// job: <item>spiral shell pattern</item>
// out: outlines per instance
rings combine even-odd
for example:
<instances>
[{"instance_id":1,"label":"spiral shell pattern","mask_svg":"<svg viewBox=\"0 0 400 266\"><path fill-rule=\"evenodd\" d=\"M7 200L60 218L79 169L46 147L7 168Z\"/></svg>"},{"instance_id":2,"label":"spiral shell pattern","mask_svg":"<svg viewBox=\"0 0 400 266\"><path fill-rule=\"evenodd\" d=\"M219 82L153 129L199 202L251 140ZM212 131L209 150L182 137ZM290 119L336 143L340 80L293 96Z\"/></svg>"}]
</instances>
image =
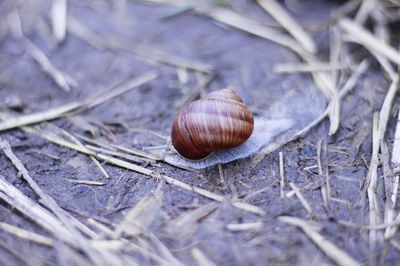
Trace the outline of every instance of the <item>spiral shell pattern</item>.
<instances>
[{"instance_id":1,"label":"spiral shell pattern","mask_svg":"<svg viewBox=\"0 0 400 266\"><path fill-rule=\"evenodd\" d=\"M177 116L172 127L171 137L173 146L180 155L189 159L196 160L201 159L218 150L232 148L243 144L252 134L254 122L252 113L245 105L240 97L231 89L223 89L209 93L204 99L195 101L185 107Z\"/></svg>"}]
</instances>

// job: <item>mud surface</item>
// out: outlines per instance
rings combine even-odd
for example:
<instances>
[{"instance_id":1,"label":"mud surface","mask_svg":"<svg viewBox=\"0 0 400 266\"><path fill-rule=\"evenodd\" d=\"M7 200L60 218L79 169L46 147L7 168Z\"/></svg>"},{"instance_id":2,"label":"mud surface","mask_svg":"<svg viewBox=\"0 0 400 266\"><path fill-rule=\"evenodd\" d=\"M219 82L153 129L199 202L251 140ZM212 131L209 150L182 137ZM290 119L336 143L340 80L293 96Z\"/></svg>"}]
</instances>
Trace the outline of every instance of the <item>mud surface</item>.
<instances>
[{"instance_id":1,"label":"mud surface","mask_svg":"<svg viewBox=\"0 0 400 266\"><path fill-rule=\"evenodd\" d=\"M175 219L192 211L212 206L211 201L199 195L165 184L162 188L164 197L162 208L149 228L183 264L193 265L192 247L197 247L211 260L219 265L330 265L335 264L311 242L300 230L279 221L277 217L284 215L318 221L322 226L320 233L361 263L368 263L370 254L367 243L368 231L342 225L338 221L346 221L360 225L367 223L364 184L367 175L371 152L371 129L372 113L380 108L388 85L371 67L352 93L344 98L340 131L335 135L328 138L329 122L324 121L304 138L290 143L268 155L258 165L250 158L223 165L225 184L218 184L219 176L217 167L202 171L202 176L161 163L152 164L145 167L230 198L239 198L263 209L267 215L259 216L233 208L229 203L217 204L215 210L206 212L187 228L174 228ZM40 68L24 50L22 42L10 32L0 40L0 107L2 111L24 113L43 110L69 102L83 99L99 91L151 70L156 70L159 76L148 84L73 117L63 118L50 122L64 129L91 137L82 121L90 122L96 138L126 146L140 148L164 144L159 139L137 131L144 129L168 136L172 122L185 95L196 85L196 75L190 70L188 84L181 84L175 67L157 63L125 51L100 50L69 33L63 45L57 46L52 38L48 13L50 1L33 1L20 6L20 14L25 34L48 55L54 64L74 78L80 84L69 92L62 91ZM232 85L255 113L269 108L286 92L306 87L317 92L309 75L303 74L278 74L273 71L274 64L288 62L299 62L298 58L288 50L271 42L244 33L215 22L210 18L189 12L167 17L176 11L173 7L148 4L140 1L127 1L124 9L119 9L117 4L103 1L71 1L68 14L83 23L94 32L115 40L122 40L138 50L145 47L213 65L215 77L205 89L209 91ZM39 186L67 211L84 223L90 216L111 227L122 220L126 210L134 206L141 198L154 192L159 180L105 164L103 165L112 178L105 179L89 157L51 143L35 135L18 130L11 130L0 135L7 140ZM58 250L34 244L0 231L0 265L34 265L55 264L60 256ZM339 4L331 1L288 1L298 8L294 16L314 33L322 55L328 50L327 25L330 12ZM310 215L295 196L284 200L280 199L279 162L278 151L283 151L286 179L300 188L314 213ZM0 221L45 235L49 234L4 202L0 202ZM0 174L30 198L38 200L37 196L19 176L14 167L4 154L0 153ZM235 10L269 24L274 23L253 1L231 1ZM317 143L323 139L322 166L329 176L331 199L327 207L323 206L321 188L327 177L318 175L317 162ZM397 265L400 254L390 246L379 246L379 257L384 265ZM252 222L261 221L264 227L257 231L233 232L226 228L227 224ZM72 184L69 179L93 180L107 183L102 187ZM378 178L378 203L382 210L384 201L383 179ZM0 5L1 15L12 11L12 1L2 1ZM395 124L393 119L388 128L388 139L393 140ZM152 264L146 258L136 256L140 265Z\"/></svg>"}]
</instances>

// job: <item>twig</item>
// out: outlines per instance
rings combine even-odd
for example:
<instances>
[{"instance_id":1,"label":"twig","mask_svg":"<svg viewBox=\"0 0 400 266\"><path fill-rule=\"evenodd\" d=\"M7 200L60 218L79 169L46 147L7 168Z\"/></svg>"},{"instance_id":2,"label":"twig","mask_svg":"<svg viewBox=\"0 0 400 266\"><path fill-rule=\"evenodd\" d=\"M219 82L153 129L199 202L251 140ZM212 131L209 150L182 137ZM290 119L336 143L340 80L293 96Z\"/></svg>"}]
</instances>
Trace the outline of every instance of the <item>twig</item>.
<instances>
[{"instance_id":1,"label":"twig","mask_svg":"<svg viewBox=\"0 0 400 266\"><path fill-rule=\"evenodd\" d=\"M285 176L284 167L283 156L283 152L279 152L279 160L280 178L280 198L283 199L285 198L285 192L284 194L285 184Z\"/></svg>"},{"instance_id":2,"label":"twig","mask_svg":"<svg viewBox=\"0 0 400 266\"><path fill-rule=\"evenodd\" d=\"M385 97L385 99L380 112L379 115L379 121L378 136L378 140L380 143L383 139L386 131L387 125L390 115L390 113L394 99L397 93L399 84L399 77L397 76L392 82L392 83Z\"/></svg>"},{"instance_id":3,"label":"twig","mask_svg":"<svg viewBox=\"0 0 400 266\"><path fill-rule=\"evenodd\" d=\"M386 16L382 13L383 7L381 1L374 1L375 6L372 10L371 16L375 21L374 30L375 34L379 40L389 45L390 41L390 35L386 19ZM390 78L393 80L395 79L397 74L388 59L375 51L370 51L376 58L380 64L382 68L386 71Z\"/></svg>"},{"instance_id":4,"label":"twig","mask_svg":"<svg viewBox=\"0 0 400 266\"><path fill-rule=\"evenodd\" d=\"M163 182L160 182L158 186L153 195L141 198L139 202L132 208L126 214L123 219L115 228L111 237L116 240L124 236L127 237L134 237L140 235L144 230L148 230L148 228L151 224L155 218L163 203L163 197L162 186Z\"/></svg>"},{"instance_id":5,"label":"twig","mask_svg":"<svg viewBox=\"0 0 400 266\"><path fill-rule=\"evenodd\" d=\"M281 6L279 3L274 0L256 0L262 8L263 8L279 23L302 45L305 50L311 53L315 53L317 51L317 47L310 35L301 27L299 23L294 20Z\"/></svg>"},{"instance_id":6,"label":"twig","mask_svg":"<svg viewBox=\"0 0 400 266\"><path fill-rule=\"evenodd\" d=\"M74 184L86 185L95 186L104 186L105 184L106 183L90 180L86 180L70 179L66 179L70 182Z\"/></svg>"},{"instance_id":7,"label":"twig","mask_svg":"<svg viewBox=\"0 0 400 266\"><path fill-rule=\"evenodd\" d=\"M82 105L77 102L72 102L58 107L52 108L42 112L33 113L33 114L22 115L15 117L8 118L0 123L0 132L3 131L8 130L19 127L33 124L51 120L58 118L76 109Z\"/></svg>"},{"instance_id":8,"label":"twig","mask_svg":"<svg viewBox=\"0 0 400 266\"><path fill-rule=\"evenodd\" d=\"M343 225L349 227L356 228L364 230L378 230L387 229L391 227L398 227L396 226L400 225L400 215L399 215L393 219L390 223L386 223L373 225L364 225L356 224L351 222L340 220L339 219L338 224Z\"/></svg>"},{"instance_id":9,"label":"twig","mask_svg":"<svg viewBox=\"0 0 400 266\"><path fill-rule=\"evenodd\" d=\"M66 35L67 27L67 1L65 0L53 0L51 11L52 26L53 32L55 38L59 43L63 41L64 41Z\"/></svg>"},{"instance_id":10,"label":"twig","mask_svg":"<svg viewBox=\"0 0 400 266\"><path fill-rule=\"evenodd\" d=\"M225 180L223 171L222 166L221 164L218 164L218 168L220 179L221 184L224 184Z\"/></svg>"},{"instance_id":11,"label":"twig","mask_svg":"<svg viewBox=\"0 0 400 266\"><path fill-rule=\"evenodd\" d=\"M311 215L313 215L311 206L309 204L304 197L299 189L294 183L290 182L289 184L292 189L299 200L300 202L308 213Z\"/></svg>"},{"instance_id":12,"label":"twig","mask_svg":"<svg viewBox=\"0 0 400 266\"><path fill-rule=\"evenodd\" d=\"M154 161L142 158L137 156L124 153L123 153L116 151L109 150L105 148L99 148L95 146L89 145L85 145L87 148L95 152L99 152L100 153L114 156L128 160L133 162L140 163L145 163L154 162Z\"/></svg>"},{"instance_id":13,"label":"twig","mask_svg":"<svg viewBox=\"0 0 400 266\"><path fill-rule=\"evenodd\" d=\"M324 63L320 63L300 64L286 63L284 64L278 64L274 66L274 71L277 73L284 73L305 72L317 72L328 71L341 70L345 68L344 66L339 65L335 65Z\"/></svg>"},{"instance_id":14,"label":"twig","mask_svg":"<svg viewBox=\"0 0 400 266\"><path fill-rule=\"evenodd\" d=\"M88 109L119 96L143 85L157 78L158 74L153 71L149 71L137 77L128 80L115 87L102 91L96 95L90 97L82 102L82 109Z\"/></svg>"},{"instance_id":15,"label":"twig","mask_svg":"<svg viewBox=\"0 0 400 266\"><path fill-rule=\"evenodd\" d=\"M375 6L375 0L364 0L361 2L361 6L358 9L357 13L354 20L359 24L361 25L365 24L365 23L373 8L377 8Z\"/></svg>"},{"instance_id":16,"label":"twig","mask_svg":"<svg viewBox=\"0 0 400 266\"><path fill-rule=\"evenodd\" d=\"M70 91L71 87L77 86L77 82L71 77L56 67L50 60L43 51L38 48L35 44L26 37L22 29L20 16L17 8L15 8L15 14L13 23L15 32L18 37L24 41L25 49L36 62L41 66L43 71L51 77L57 85L65 91Z\"/></svg>"},{"instance_id":17,"label":"twig","mask_svg":"<svg viewBox=\"0 0 400 266\"><path fill-rule=\"evenodd\" d=\"M265 26L256 21L241 15L233 11L226 8L211 7L199 6L195 6L194 10L203 15L208 16L218 21L241 30L271 41L275 42L290 49L298 54L303 54L305 51L301 48L296 40L291 37L276 30Z\"/></svg>"},{"instance_id":18,"label":"twig","mask_svg":"<svg viewBox=\"0 0 400 266\"><path fill-rule=\"evenodd\" d=\"M62 71L53 64L43 51L38 48L32 41L25 37L24 42L25 40L25 46L27 51L37 63L41 66L42 70L52 78L57 85L65 91L68 92L71 90L71 87L75 87L79 84L71 77L67 74Z\"/></svg>"},{"instance_id":19,"label":"twig","mask_svg":"<svg viewBox=\"0 0 400 266\"><path fill-rule=\"evenodd\" d=\"M163 257L169 264L179 266L184 266L184 264L179 261L172 253L152 232L148 232L147 235L152 241L153 245L155 245L157 250L158 250Z\"/></svg>"},{"instance_id":20,"label":"twig","mask_svg":"<svg viewBox=\"0 0 400 266\"><path fill-rule=\"evenodd\" d=\"M198 81L196 85L193 89L191 89L189 93L182 98L183 99L179 101L176 106L180 108L187 105L196 99L199 95L205 88L215 77L215 75L209 74L207 75L205 74L201 75L198 75Z\"/></svg>"},{"instance_id":21,"label":"twig","mask_svg":"<svg viewBox=\"0 0 400 266\"><path fill-rule=\"evenodd\" d=\"M257 231L262 229L263 227L263 223L261 222L250 222L250 223L232 224L228 224L227 227L228 230L236 232L239 231L247 231L252 230Z\"/></svg>"},{"instance_id":22,"label":"twig","mask_svg":"<svg viewBox=\"0 0 400 266\"><path fill-rule=\"evenodd\" d=\"M338 26L343 30L350 34L353 37L357 38L358 41L366 47L375 51L381 54L390 60L400 66L400 53L392 47L388 45L384 42L378 39L368 31L353 21L343 18L338 22Z\"/></svg>"},{"instance_id":23,"label":"twig","mask_svg":"<svg viewBox=\"0 0 400 266\"><path fill-rule=\"evenodd\" d=\"M0 229L4 231L14 235L22 239L34 242L35 243L47 246L52 246L53 244L53 240L47 237L45 237L36 233L28 231L12 225L2 222L0 222Z\"/></svg>"},{"instance_id":24,"label":"twig","mask_svg":"<svg viewBox=\"0 0 400 266\"><path fill-rule=\"evenodd\" d=\"M186 239L191 236L196 227L200 225L197 221L204 221L205 217L207 217L217 209L219 205L217 202L213 201L212 202L202 205L199 207L181 214L176 218L169 221L166 227L166 231L170 234L180 239Z\"/></svg>"},{"instance_id":25,"label":"twig","mask_svg":"<svg viewBox=\"0 0 400 266\"><path fill-rule=\"evenodd\" d=\"M136 149L131 147L127 147L111 143L106 143L92 139L86 137L75 133L70 133L72 134L78 138L86 142L96 146L102 148L106 149L110 151L114 151L118 150L125 153L136 156L142 157L150 160L151 161L158 161L161 159L160 158L152 154ZM90 145L86 145L87 147Z\"/></svg>"},{"instance_id":26,"label":"twig","mask_svg":"<svg viewBox=\"0 0 400 266\"><path fill-rule=\"evenodd\" d=\"M102 174L105 178L110 178L109 174L107 172L104 168L96 158L92 156L90 156L91 159L94 163L99 169ZM60 128L56 127L54 127L60 130L62 134L66 135L68 137L74 142L78 145L83 146L84 146L74 135Z\"/></svg>"},{"instance_id":27,"label":"twig","mask_svg":"<svg viewBox=\"0 0 400 266\"><path fill-rule=\"evenodd\" d=\"M193 257L197 263L197 265L202 266L214 266L217 265L213 263L210 259L205 256L203 252L199 251L201 250L197 248L193 248L191 251L191 253Z\"/></svg>"},{"instance_id":28,"label":"twig","mask_svg":"<svg viewBox=\"0 0 400 266\"><path fill-rule=\"evenodd\" d=\"M386 222L389 223L393 220L395 207L397 202L397 198L399 189L399 183L400 175L398 172L394 172L393 178L391 187L392 189L390 197L386 199L386 203L388 207L386 218ZM398 118L395 133L392 154L391 160L396 170L400 165L400 117L398 113ZM384 235L385 239L389 239L395 233L395 228L387 228Z\"/></svg>"},{"instance_id":29,"label":"twig","mask_svg":"<svg viewBox=\"0 0 400 266\"><path fill-rule=\"evenodd\" d=\"M367 190L367 193L369 205L369 225L375 225L379 223L379 208L376 196L376 191L375 193L376 188L377 178L377 168L379 164L378 153L379 155L379 138L378 123L380 124L378 120L378 114L375 112L373 122L373 128L372 153L370 165L367 179L369 183ZM375 251L377 236L377 232L372 229L369 233L369 243L372 266L376 263Z\"/></svg>"},{"instance_id":30,"label":"twig","mask_svg":"<svg viewBox=\"0 0 400 266\"><path fill-rule=\"evenodd\" d=\"M328 172L325 176L327 177L326 183L321 186L321 192L324 203L325 208L328 208L329 200L330 196L330 192L329 183ZM321 177L324 176L324 172L322 168L322 164L321 155L322 149L323 139L321 139L318 141L317 148L317 159L318 173Z\"/></svg>"},{"instance_id":31,"label":"twig","mask_svg":"<svg viewBox=\"0 0 400 266\"><path fill-rule=\"evenodd\" d=\"M327 240L321 235L312 228L307 222L303 220L298 218L285 216L282 216L278 219L284 222L301 228L306 235L328 256L333 260L339 265L348 266L361 266L361 264L356 261L351 257L344 251L340 249L331 242Z\"/></svg>"}]
</instances>

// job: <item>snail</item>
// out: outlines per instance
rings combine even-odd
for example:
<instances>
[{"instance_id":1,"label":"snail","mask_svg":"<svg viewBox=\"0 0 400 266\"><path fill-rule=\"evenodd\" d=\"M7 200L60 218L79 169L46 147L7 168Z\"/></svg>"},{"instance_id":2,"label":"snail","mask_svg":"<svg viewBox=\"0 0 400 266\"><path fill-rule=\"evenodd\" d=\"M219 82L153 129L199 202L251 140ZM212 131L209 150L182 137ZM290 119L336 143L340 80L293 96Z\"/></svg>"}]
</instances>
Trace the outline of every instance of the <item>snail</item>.
<instances>
[{"instance_id":1,"label":"snail","mask_svg":"<svg viewBox=\"0 0 400 266\"><path fill-rule=\"evenodd\" d=\"M181 110L174 121L171 132L171 138L172 144L176 151L182 156L188 159L195 160L200 160L219 150L236 147L244 143L251 135L253 131L254 123L253 116L251 112L245 105L240 97L232 89L228 88L209 93L203 99L192 102Z\"/></svg>"}]
</instances>

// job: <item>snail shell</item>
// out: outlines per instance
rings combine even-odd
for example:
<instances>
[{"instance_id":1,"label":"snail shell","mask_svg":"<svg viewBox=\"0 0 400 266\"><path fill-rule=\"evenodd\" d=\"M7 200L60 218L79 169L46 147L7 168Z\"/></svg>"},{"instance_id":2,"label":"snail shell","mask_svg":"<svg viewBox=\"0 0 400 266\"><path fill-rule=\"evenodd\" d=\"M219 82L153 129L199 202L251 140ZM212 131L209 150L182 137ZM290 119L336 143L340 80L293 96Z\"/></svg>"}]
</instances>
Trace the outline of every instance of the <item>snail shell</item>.
<instances>
[{"instance_id":1,"label":"snail shell","mask_svg":"<svg viewBox=\"0 0 400 266\"><path fill-rule=\"evenodd\" d=\"M209 93L204 99L195 101L183 108L176 118L172 127L171 138L173 146L180 155L189 159L196 160L204 158L215 151L223 149L232 148L243 144L252 134L254 124L253 115L245 105L240 97L231 89L223 89Z\"/></svg>"}]
</instances>

